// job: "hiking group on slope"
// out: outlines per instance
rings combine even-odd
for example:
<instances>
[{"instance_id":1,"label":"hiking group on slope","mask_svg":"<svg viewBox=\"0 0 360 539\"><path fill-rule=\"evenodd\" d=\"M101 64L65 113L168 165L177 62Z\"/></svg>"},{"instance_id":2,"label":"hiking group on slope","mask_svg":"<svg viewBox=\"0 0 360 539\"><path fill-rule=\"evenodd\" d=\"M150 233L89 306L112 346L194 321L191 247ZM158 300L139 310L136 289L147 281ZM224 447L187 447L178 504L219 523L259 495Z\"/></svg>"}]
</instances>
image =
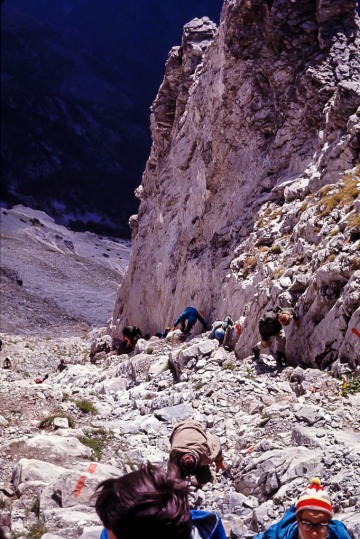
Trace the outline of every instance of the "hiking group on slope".
<instances>
[{"instance_id":1,"label":"hiking group on slope","mask_svg":"<svg viewBox=\"0 0 360 539\"><path fill-rule=\"evenodd\" d=\"M95 508L104 526L100 539L129 539L146 535L160 539L226 539L227 535L220 517L216 512L190 509L189 490L190 483L200 487L216 478L211 468L215 464L215 472L227 472L230 467L225 465L220 440L216 435L208 433L201 423L193 419L188 419L174 425L169 438L170 446L167 469L147 463L138 470L117 479L109 479L99 484L95 493ZM280 521L271 525L265 530L255 535L253 539L351 539L345 525L334 518L334 512L328 493L322 486L318 478L313 478L310 485L303 491L293 506L286 510ZM285 340L284 328L293 320L298 321L295 313L289 309L275 308L265 313L259 323L260 342L252 349L256 359L274 340L277 345L276 359L278 364L284 360ZM203 317L194 307L187 307L177 319L171 328L167 328L166 334L175 329L181 323L181 331L187 335L198 320L206 332L207 326ZM232 317L228 316L222 321L215 321L208 338L217 339L221 345L229 328L234 328L235 324Z\"/></svg>"},{"instance_id":2,"label":"hiking group on slope","mask_svg":"<svg viewBox=\"0 0 360 539\"><path fill-rule=\"evenodd\" d=\"M162 467L148 463L143 465L137 470L118 478L110 478L100 483L95 492L95 508L104 527L100 539L130 539L146 536L162 539L226 539L227 535L220 517L216 512L191 509L189 499L189 485L203 487L206 483L215 481L215 472L222 472L231 478L231 466L225 466L220 438L214 434L208 433L203 425L194 419L188 419L174 425L169 438L170 447L167 465ZM253 539L352 539L343 523L333 518L334 514L329 495L315 477L296 501L295 505L286 511L280 521L271 525L265 530L255 535ZM275 340L278 352L285 350L283 329L297 316L290 310L276 308L266 312L259 323L260 341L253 349L255 358ZM203 330L207 331L206 321L195 308L187 307L168 331L173 331L176 325L181 324L181 330L186 336L198 320L202 324ZM227 331L237 326L229 315L214 322L208 337L217 339L220 344L224 343ZM134 349L142 334L137 326L127 326L123 332L127 347ZM61 373L66 367L63 361L57 368Z\"/></svg>"},{"instance_id":3,"label":"hiking group on slope","mask_svg":"<svg viewBox=\"0 0 360 539\"><path fill-rule=\"evenodd\" d=\"M285 350L286 340L284 328L289 325L293 319L298 326L300 320L293 308L287 308L275 307L265 311L259 321L258 325L260 337L260 341L256 343L252 350L255 359L259 360L261 353L267 352L269 348L276 348L275 356L277 366L282 367L286 361ZM179 325L183 335L188 336L191 332L198 320L202 327L202 332L208 331L208 326L202 311L198 311L195 307L187 306L184 310L177 318L171 327L166 327L164 331L159 331L154 335L160 338L164 338L171 332L175 331ZM242 331L240 320L235 322L229 314L222 320L217 320L212 324L208 338L216 339L225 349L232 350L234 342L234 330L235 332L235 339L238 339ZM121 354L126 349L128 353L134 351L137 340L142 337L140 329L135 326L125 326L122 331L124 344ZM129 336L129 331L133 332Z\"/></svg>"}]
</instances>

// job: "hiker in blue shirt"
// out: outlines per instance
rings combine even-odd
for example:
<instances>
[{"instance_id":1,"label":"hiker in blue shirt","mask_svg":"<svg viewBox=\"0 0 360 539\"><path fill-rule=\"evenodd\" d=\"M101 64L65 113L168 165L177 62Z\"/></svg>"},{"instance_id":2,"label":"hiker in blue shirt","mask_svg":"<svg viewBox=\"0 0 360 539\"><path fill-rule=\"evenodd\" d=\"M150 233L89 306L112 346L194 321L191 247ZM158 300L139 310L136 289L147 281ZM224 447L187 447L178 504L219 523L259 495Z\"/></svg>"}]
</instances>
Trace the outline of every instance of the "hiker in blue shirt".
<instances>
[{"instance_id":1,"label":"hiker in blue shirt","mask_svg":"<svg viewBox=\"0 0 360 539\"><path fill-rule=\"evenodd\" d=\"M177 471L175 466L171 466L166 470L149 463L137 470L118 478L110 478L99 484L94 495L95 499L95 509L105 528L101 534L100 539L205 539L226 539L226 534L218 513L196 510L190 511L189 507L187 482L177 477Z\"/></svg>"},{"instance_id":2,"label":"hiker in blue shirt","mask_svg":"<svg viewBox=\"0 0 360 539\"><path fill-rule=\"evenodd\" d=\"M282 519L267 530L255 536L254 539L351 539L345 525L341 522L333 519L333 509L328 494L322 486L318 478L313 478L311 483L300 496L295 506L286 511Z\"/></svg>"},{"instance_id":3,"label":"hiker in blue shirt","mask_svg":"<svg viewBox=\"0 0 360 539\"><path fill-rule=\"evenodd\" d=\"M181 329L184 334L189 334L191 330L195 324L197 320L201 323L203 327L203 331L207 331L207 326L206 322L197 309L193 307L189 306L184 310L176 320L170 330L170 331L174 331L177 325L181 323ZM187 320L187 326L184 325Z\"/></svg>"}]
</instances>

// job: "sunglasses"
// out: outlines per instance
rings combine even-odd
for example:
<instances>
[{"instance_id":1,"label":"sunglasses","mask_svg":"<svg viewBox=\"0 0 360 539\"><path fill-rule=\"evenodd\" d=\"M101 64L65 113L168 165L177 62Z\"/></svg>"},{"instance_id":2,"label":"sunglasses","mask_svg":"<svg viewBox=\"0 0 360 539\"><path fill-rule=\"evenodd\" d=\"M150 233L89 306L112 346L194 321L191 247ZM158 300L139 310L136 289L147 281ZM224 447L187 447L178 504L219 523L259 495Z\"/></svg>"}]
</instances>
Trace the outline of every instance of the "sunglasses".
<instances>
[{"instance_id":1,"label":"sunglasses","mask_svg":"<svg viewBox=\"0 0 360 539\"><path fill-rule=\"evenodd\" d=\"M330 523L329 522L325 523L313 523L305 520L299 519L300 522L306 531L311 531L315 530L319 532L323 532L327 531Z\"/></svg>"}]
</instances>

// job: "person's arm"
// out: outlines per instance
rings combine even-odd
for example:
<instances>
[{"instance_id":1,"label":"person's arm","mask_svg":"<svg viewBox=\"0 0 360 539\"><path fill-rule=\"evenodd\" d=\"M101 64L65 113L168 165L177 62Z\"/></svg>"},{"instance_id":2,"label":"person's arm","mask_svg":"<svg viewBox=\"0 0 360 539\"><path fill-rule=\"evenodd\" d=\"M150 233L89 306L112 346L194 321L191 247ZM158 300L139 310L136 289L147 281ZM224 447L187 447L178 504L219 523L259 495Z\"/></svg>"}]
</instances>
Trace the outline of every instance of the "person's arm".
<instances>
[{"instance_id":1,"label":"person's arm","mask_svg":"<svg viewBox=\"0 0 360 539\"><path fill-rule=\"evenodd\" d=\"M216 467L216 471L225 470L226 468L226 464L225 466L221 445L218 453L214 461ZM220 444L220 439L219 440L218 438L217 443Z\"/></svg>"},{"instance_id":2,"label":"person's arm","mask_svg":"<svg viewBox=\"0 0 360 539\"><path fill-rule=\"evenodd\" d=\"M173 331L176 327L183 319L183 312L182 314L178 316L178 317L175 321L170 331Z\"/></svg>"},{"instance_id":3,"label":"person's arm","mask_svg":"<svg viewBox=\"0 0 360 539\"><path fill-rule=\"evenodd\" d=\"M142 333L140 329L141 328L136 327L134 332L134 336L140 338L142 338Z\"/></svg>"},{"instance_id":4,"label":"person's arm","mask_svg":"<svg viewBox=\"0 0 360 539\"><path fill-rule=\"evenodd\" d=\"M215 332L218 327L219 327L220 324L221 323L216 321L216 322L213 323L212 326L210 334L208 336L209 339L215 339Z\"/></svg>"},{"instance_id":5,"label":"person's arm","mask_svg":"<svg viewBox=\"0 0 360 539\"><path fill-rule=\"evenodd\" d=\"M220 460L222 461L215 461L216 470L217 472L222 470L222 471L226 469L226 464L225 466L224 460Z\"/></svg>"},{"instance_id":6,"label":"person's arm","mask_svg":"<svg viewBox=\"0 0 360 539\"><path fill-rule=\"evenodd\" d=\"M333 519L330 523L329 530L329 539L351 539L346 527L343 523L343 522Z\"/></svg>"},{"instance_id":7,"label":"person's arm","mask_svg":"<svg viewBox=\"0 0 360 539\"><path fill-rule=\"evenodd\" d=\"M298 314L295 309L291 309L292 317L295 323L296 327L299 327L301 322L300 318Z\"/></svg>"}]
</instances>

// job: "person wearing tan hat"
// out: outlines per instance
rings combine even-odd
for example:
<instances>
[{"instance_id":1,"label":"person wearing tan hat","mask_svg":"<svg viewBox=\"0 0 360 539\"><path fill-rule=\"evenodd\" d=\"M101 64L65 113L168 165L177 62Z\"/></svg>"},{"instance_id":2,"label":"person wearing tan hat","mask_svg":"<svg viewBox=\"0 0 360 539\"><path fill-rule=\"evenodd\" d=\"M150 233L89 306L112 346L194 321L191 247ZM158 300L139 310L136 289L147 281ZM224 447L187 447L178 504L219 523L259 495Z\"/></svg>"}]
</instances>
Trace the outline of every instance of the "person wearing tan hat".
<instances>
[{"instance_id":1,"label":"person wearing tan hat","mask_svg":"<svg viewBox=\"0 0 360 539\"><path fill-rule=\"evenodd\" d=\"M184 478L188 476L194 475L199 485L212 481L211 471L209 465L214 463L217 471L225 470L225 467L220 440L216 435L208 434L201 423L195 420L188 419L176 424L170 436L170 446L169 463L173 464L177 467L180 477Z\"/></svg>"},{"instance_id":2,"label":"person wearing tan hat","mask_svg":"<svg viewBox=\"0 0 360 539\"><path fill-rule=\"evenodd\" d=\"M295 506L287 510L282 519L278 523L274 524L267 530L255 536L254 539L351 539L344 524L341 522L333 519L333 508L328 493L322 486L318 478L313 478L310 485L306 488L300 496Z\"/></svg>"}]
</instances>

